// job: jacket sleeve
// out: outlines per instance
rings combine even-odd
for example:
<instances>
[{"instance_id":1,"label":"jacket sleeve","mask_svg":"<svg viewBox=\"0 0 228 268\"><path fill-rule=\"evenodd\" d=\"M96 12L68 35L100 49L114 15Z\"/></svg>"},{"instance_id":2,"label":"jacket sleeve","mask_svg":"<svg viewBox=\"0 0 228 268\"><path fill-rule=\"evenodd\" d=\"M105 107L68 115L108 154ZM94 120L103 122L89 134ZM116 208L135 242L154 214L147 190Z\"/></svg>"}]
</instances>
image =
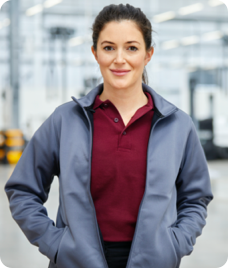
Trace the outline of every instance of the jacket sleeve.
<instances>
[{"instance_id":1,"label":"jacket sleeve","mask_svg":"<svg viewBox=\"0 0 228 268\"><path fill-rule=\"evenodd\" d=\"M47 201L51 184L55 175L58 175L59 171L58 154L59 156L59 142L54 119L55 113L54 111L35 133L27 145L11 176L4 187L9 201L12 216L30 242L32 244L38 247L40 252L45 255L53 262L64 230L64 228L57 228L52 220L48 216L46 208L42 205Z\"/></svg>"},{"instance_id":2,"label":"jacket sleeve","mask_svg":"<svg viewBox=\"0 0 228 268\"><path fill-rule=\"evenodd\" d=\"M173 229L176 234L177 239L178 239L181 256L188 255L192 252L196 239L202 232L202 230L206 223L207 211L207 206L213 198L211 190L210 180L206 158L195 128L192 119L191 122L191 127L185 149L179 174L176 181L177 195L177 220Z\"/></svg>"}]
</instances>

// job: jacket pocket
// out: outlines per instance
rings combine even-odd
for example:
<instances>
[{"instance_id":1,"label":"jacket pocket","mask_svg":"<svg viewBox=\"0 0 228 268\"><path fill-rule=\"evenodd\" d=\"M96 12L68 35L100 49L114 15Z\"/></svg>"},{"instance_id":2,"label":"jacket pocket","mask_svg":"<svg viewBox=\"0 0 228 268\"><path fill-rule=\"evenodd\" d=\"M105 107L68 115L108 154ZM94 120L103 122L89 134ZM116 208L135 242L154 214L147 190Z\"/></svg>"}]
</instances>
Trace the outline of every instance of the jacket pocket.
<instances>
[{"instance_id":1,"label":"jacket pocket","mask_svg":"<svg viewBox=\"0 0 228 268\"><path fill-rule=\"evenodd\" d=\"M60 259L62 245L64 241L64 237L65 238L68 231L69 231L69 227L67 226L65 226L64 232L60 242L59 245L57 254L56 263L57 267L58 267L59 257Z\"/></svg>"},{"instance_id":2,"label":"jacket pocket","mask_svg":"<svg viewBox=\"0 0 228 268\"><path fill-rule=\"evenodd\" d=\"M180 244L180 239L183 239L180 236L181 234L178 228L176 227L169 227L171 237L174 247L176 251L177 256L180 262L180 259L184 256L181 253L181 247L180 249L181 242Z\"/></svg>"}]
</instances>

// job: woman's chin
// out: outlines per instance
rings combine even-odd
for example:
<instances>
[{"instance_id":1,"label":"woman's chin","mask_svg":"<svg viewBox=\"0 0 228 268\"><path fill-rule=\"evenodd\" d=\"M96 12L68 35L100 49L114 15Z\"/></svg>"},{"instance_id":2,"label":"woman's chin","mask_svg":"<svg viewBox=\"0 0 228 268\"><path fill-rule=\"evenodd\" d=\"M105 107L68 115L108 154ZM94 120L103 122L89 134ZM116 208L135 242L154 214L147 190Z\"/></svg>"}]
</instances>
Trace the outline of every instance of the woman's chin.
<instances>
[{"instance_id":1,"label":"woman's chin","mask_svg":"<svg viewBox=\"0 0 228 268\"><path fill-rule=\"evenodd\" d=\"M128 87L132 86L132 82L126 81L113 81L113 84L112 82L113 87L120 89L125 88L130 88Z\"/></svg>"}]
</instances>

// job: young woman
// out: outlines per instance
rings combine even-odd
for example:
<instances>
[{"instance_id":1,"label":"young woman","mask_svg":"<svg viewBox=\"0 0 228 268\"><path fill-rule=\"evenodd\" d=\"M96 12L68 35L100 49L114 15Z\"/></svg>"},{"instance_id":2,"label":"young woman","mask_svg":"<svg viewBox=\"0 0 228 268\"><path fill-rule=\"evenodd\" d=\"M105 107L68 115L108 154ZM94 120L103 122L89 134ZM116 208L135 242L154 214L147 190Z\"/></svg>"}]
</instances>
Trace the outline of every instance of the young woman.
<instances>
[{"instance_id":1,"label":"young woman","mask_svg":"<svg viewBox=\"0 0 228 268\"><path fill-rule=\"evenodd\" d=\"M36 132L27 146L5 188L13 217L32 244L39 247L39 251L50 259L49 268L139 268L178 268L182 257L191 253L197 237L201 234L207 214L207 205L213 199L206 160L193 123L188 115L164 99L146 84L144 69L152 57L154 50L151 44L151 24L141 10L131 5L108 5L98 14L93 25L93 42L92 51L100 67L104 82L93 89L85 96L59 106L41 126ZM47 216L47 212L43 205L46 201L54 175L58 176L60 196L59 206L56 224Z\"/></svg>"}]
</instances>

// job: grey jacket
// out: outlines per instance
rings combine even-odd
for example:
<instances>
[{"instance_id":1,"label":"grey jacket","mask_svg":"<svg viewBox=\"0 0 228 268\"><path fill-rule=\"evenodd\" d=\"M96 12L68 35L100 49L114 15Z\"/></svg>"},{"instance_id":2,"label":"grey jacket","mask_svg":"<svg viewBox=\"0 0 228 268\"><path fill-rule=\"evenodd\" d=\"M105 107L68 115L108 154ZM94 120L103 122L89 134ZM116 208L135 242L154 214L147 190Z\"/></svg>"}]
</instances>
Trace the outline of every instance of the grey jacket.
<instances>
[{"instance_id":1,"label":"grey jacket","mask_svg":"<svg viewBox=\"0 0 228 268\"><path fill-rule=\"evenodd\" d=\"M85 96L57 107L35 133L25 149L14 171L5 186L5 191L8 197L12 216L32 244L39 247L39 251L50 259L49 268L108 268L102 245L102 238L96 218L96 213L90 191L92 136L93 126L93 113L92 106L96 96L104 89L102 83ZM191 253L197 237L201 234L207 214L207 205L213 198L211 189L207 163L192 120L188 115L163 98L147 85L143 84L143 90L151 93L155 107L155 111L151 126L147 155L146 189L139 210L135 232L128 261L127 268L178 268L182 257ZM59 205L56 223L47 216L47 212L43 204L47 201L50 188L55 174L59 179Z\"/></svg>"}]
</instances>

